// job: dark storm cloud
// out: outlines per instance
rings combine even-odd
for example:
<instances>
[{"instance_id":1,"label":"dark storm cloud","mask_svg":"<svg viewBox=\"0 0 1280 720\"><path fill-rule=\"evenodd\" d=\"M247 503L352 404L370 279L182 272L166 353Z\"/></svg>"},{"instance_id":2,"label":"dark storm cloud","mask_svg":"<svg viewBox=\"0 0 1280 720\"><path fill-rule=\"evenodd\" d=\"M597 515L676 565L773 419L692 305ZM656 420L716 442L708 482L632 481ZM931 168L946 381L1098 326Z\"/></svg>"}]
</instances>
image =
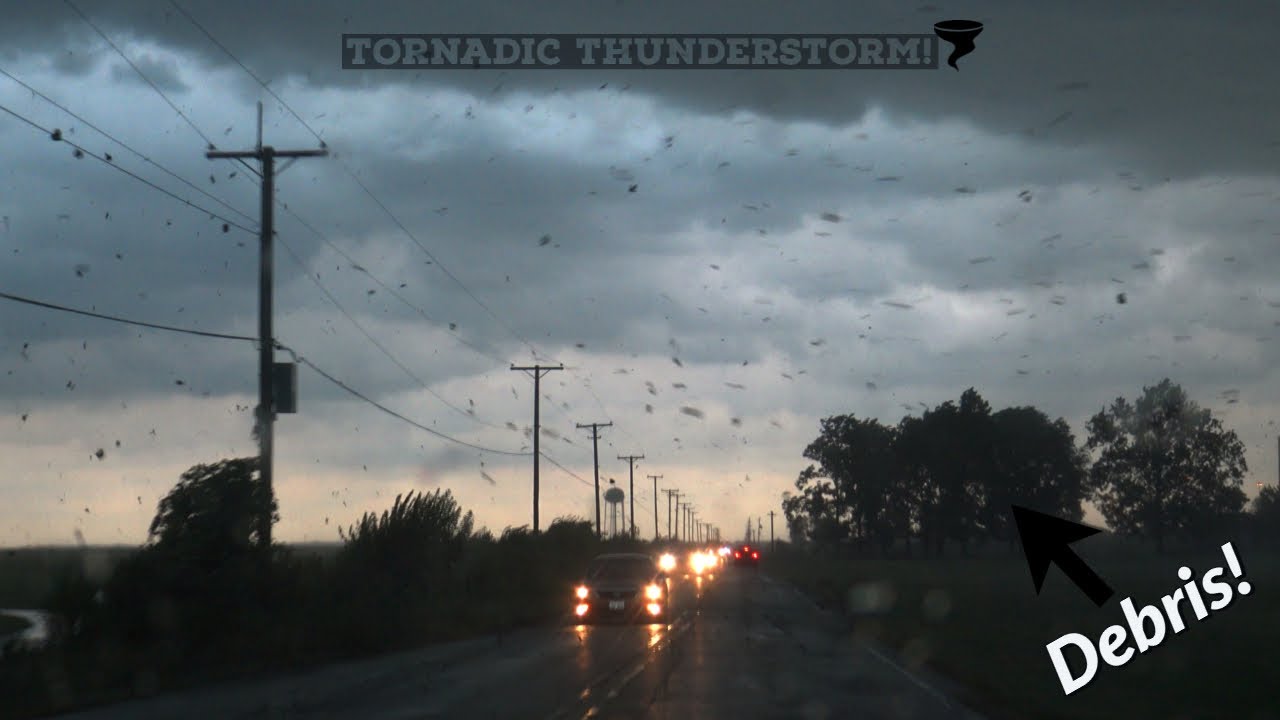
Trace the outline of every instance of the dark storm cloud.
<instances>
[{"instance_id":1,"label":"dark storm cloud","mask_svg":"<svg viewBox=\"0 0 1280 720\"><path fill-rule=\"evenodd\" d=\"M709 112L748 109L791 120L848 123L879 103L912 119L965 118L993 132L1024 135L1044 144L1104 146L1119 159L1162 175L1268 168L1280 149L1265 119L1276 98L1252 74L1267 63L1265 52L1277 16L1273 5L1254 1L1224 9L1204 5L1169 13L1164 3L1077 3L1056 6L998 3L922 12L909 4L882 2L857 6L823 0L793 5L785 18L769 2L736 3L731 14L719 6L671 2L615 4L601 20L596 3L574 2L526 4L478 3L456 6L402 2L357 7L335 2L296 3L190 2L183 6L266 80L294 74L316 84L358 85L413 81L425 89L443 84L487 91L595 87L605 82ZM971 15L988 25L961 71L861 73L723 72L423 72L416 82L413 73L340 72L337 40L342 32L494 32L491 17L503 17L503 28L525 33L721 31L726 32L925 32L947 12ZM96 3L85 11L103 27L186 48L221 66L231 62L170 6L123 1ZM10 53L64 53L69 43L83 49L94 46L81 21L62 4L27 4L2 29Z\"/></svg>"}]
</instances>

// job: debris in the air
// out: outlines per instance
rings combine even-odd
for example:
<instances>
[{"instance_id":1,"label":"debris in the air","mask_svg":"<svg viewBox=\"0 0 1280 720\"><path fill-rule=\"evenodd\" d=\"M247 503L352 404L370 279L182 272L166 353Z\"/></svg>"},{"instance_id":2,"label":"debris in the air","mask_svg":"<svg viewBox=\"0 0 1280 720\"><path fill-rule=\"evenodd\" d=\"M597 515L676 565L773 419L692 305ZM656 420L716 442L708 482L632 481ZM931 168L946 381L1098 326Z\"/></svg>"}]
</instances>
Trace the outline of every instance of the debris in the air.
<instances>
[{"instance_id":1,"label":"debris in the air","mask_svg":"<svg viewBox=\"0 0 1280 720\"><path fill-rule=\"evenodd\" d=\"M686 384L678 382L672 384L673 389L682 389L680 390L687 389Z\"/></svg>"},{"instance_id":2,"label":"debris in the air","mask_svg":"<svg viewBox=\"0 0 1280 720\"><path fill-rule=\"evenodd\" d=\"M1122 292L1116 295L1116 302L1119 304L1127 304L1127 297L1126 293Z\"/></svg>"},{"instance_id":3,"label":"debris in the air","mask_svg":"<svg viewBox=\"0 0 1280 720\"><path fill-rule=\"evenodd\" d=\"M842 220L841 216L835 213L831 212L824 212L820 215L822 220L830 223L838 223Z\"/></svg>"},{"instance_id":4,"label":"debris in the air","mask_svg":"<svg viewBox=\"0 0 1280 720\"><path fill-rule=\"evenodd\" d=\"M1019 308L1020 309L1015 309L1007 311L1006 316L1013 316L1023 314L1027 310Z\"/></svg>"},{"instance_id":5,"label":"debris in the air","mask_svg":"<svg viewBox=\"0 0 1280 720\"><path fill-rule=\"evenodd\" d=\"M488 473L482 470L480 473L482 477L492 485L496 486L496 481L492 477L488 475Z\"/></svg>"},{"instance_id":6,"label":"debris in the air","mask_svg":"<svg viewBox=\"0 0 1280 720\"><path fill-rule=\"evenodd\" d=\"M544 234L539 240L539 246L542 247L550 244L552 240L550 235Z\"/></svg>"},{"instance_id":7,"label":"debris in the air","mask_svg":"<svg viewBox=\"0 0 1280 720\"><path fill-rule=\"evenodd\" d=\"M743 390L745 389L745 386L737 383L727 382L725 384L726 386L734 389Z\"/></svg>"},{"instance_id":8,"label":"debris in the air","mask_svg":"<svg viewBox=\"0 0 1280 720\"><path fill-rule=\"evenodd\" d=\"M652 405L650 404L645 404L645 409L646 413L651 414L652 414L654 410Z\"/></svg>"},{"instance_id":9,"label":"debris in the air","mask_svg":"<svg viewBox=\"0 0 1280 720\"><path fill-rule=\"evenodd\" d=\"M102 460L105 456L105 449L99 448L94 454L97 459Z\"/></svg>"},{"instance_id":10,"label":"debris in the air","mask_svg":"<svg viewBox=\"0 0 1280 720\"><path fill-rule=\"evenodd\" d=\"M185 384L184 380L179 379L175 380L175 385L181 386L185 385Z\"/></svg>"},{"instance_id":11,"label":"debris in the air","mask_svg":"<svg viewBox=\"0 0 1280 720\"><path fill-rule=\"evenodd\" d=\"M877 386L874 382L868 381L865 384L866 388L870 390L877 390Z\"/></svg>"},{"instance_id":12,"label":"debris in the air","mask_svg":"<svg viewBox=\"0 0 1280 720\"><path fill-rule=\"evenodd\" d=\"M913 305L905 303L892 301L882 301L882 304L888 306L908 310L913 309Z\"/></svg>"},{"instance_id":13,"label":"debris in the air","mask_svg":"<svg viewBox=\"0 0 1280 720\"><path fill-rule=\"evenodd\" d=\"M682 406L679 411L683 414L700 419L704 417L704 413L700 410L696 408L687 406Z\"/></svg>"},{"instance_id":14,"label":"debris in the air","mask_svg":"<svg viewBox=\"0 0 1280 720\"><path fill-rule=\"evenodd\" d=\"M984 256L980 257L969 259L969 264L980 264L993 261L995 259L991 256Z\"/></svg>"},{"instance_id":15,"label":"debris in the air","mask_svg":"<svg viewBox=\"0 0 1280 720\"><path fill-rule=\"evenodd\" d=\"M720 266L715 264L711 264L708 266L712 269L716 270L720 270Z\"/></svg>"},{"instance_id":16,"label":"debris in the air","mask_svg":"<svg viewBox=\"0 0 1280 720\"><path fill-rule=\"evenodd\" d=\"M790 375L786 373L780 373L782 377L789 380L793 380L794 378Z\"/></svg>"},{"instance_id":17,"label":"debris in the air","mask_svg":"<svg viewBox=\"0 0 1280 720\"><path fill-rule=\"evenodd\" d=\"M821 338L819 338L809 341L809 345L816 347L820 347L826 343L825 339Z\"/></svg>"},{"instance_id":18,"label":"debris in the air","mask_svg":"<svg viewBox=\"0 0 1280 720\"><path fill-rule=\"evenodd\" d=\"M575 344L575 347L579 349L583 349L585 348L585 344L580 342Z\"/></svg>"},{"instance_id":19,"label":"debris in the air","mask_svg":"<svg viewBox=\"0 0 1280 720\"><path fill-rule=\"evenodd\" d=\"M678 357L672 356L672 360L675 365L679 367L683 367L682 363Z\"/></svg>"},{"instance_id":20,"label":"debris in the air","mask_svg":"<svg viewBox=\"0 0 1280 720\"><path fill-rule=\"evenodd\" d=\"M61 129L56 128L51 132L50 136L53 141L60 141L63 139Z\"/></svg>"},{"instance_id":21,"label":"debris in the air","mask_svg":"<svg viewBox=\"0 0 1280 720\"><path fill-rule=\"evenodd\" d=\"M66 385L67 390L74 390L75 388L75 384L74 382L69 380Z\"/></svg>"},{"instance_id":22,"label":"debris in the air","mask_svg":"<svg viewBox=\"0 0 1280 720\"><path fill-rule=\"evenodd\" d=\"M74 268L75 273L77 277L83 278L89 271L91 267L87 264L77 264Z\"/></svg>"},{"instance_id":23,"label":"debris in the air","mask_svg":"<svg viewBox=\"0 0 1280 720\"><path fill-rule=\"evenodd\" d=\"M76 148L73 152L73 156L78 159L82 159L84 156L84 152L80 148Z\"/></svg>"},{"instance_id":24,"label":"debris in the air","mask_svg":"<svg viewBox=\"0 0 1280 720\"><path fill-rule=\"evenodd\" d=\"M628 190L631 194L637 192L638 186L637 184L633 184L629 186Z\"/></svg>"},{"instance_id":25,"label":"debris in the air","mask_svg":"<svg viewBox=\"0 0 1280 720\"><path fill-rule=\"evenodd\" d=\"M655 385L650 381L645 381L645 383L647 390L650 394L655 396L658 394Z\"/></svg>"},{"instance_id":26,"label":"debris in the air","mask_svg":"<svg viewBox=\"0 0 1280 720\"><path fill-rule=\"evenodd\" d=\"M954 191L961 194L974 194L976 191L972 188L965 186L957 187Z\"/></svg>"},{"instance_id":27,"label":"debris in the air","mask_svg":"<svg viewBox=\"0 0 1280 720\"><path fill-rule=\"evenodd\" d=\"M456 331L457 327L456 323L451 322L450 324L449 322L449 329L452 331Z\"/></svg>"},{"instance_id":28,"label":"debris in the air","mask_svg":"<svg viewBox=\"0 0 1280 720\"><path fill-rule=\"evenodd\" d=\"M1132 269L1137 270L1149 269L1150 267L1149 262L1144 261L1133 264L1131 267Z\"/></svg>"},{"instance_id":29,"label":"debris in the air","mask_svg":"<svg viewBox=\"0 0 1280 720\"><path fill-rule=\"evenodd\" d=\"M730 420L732 426L738 427L742 425L742 421L740 418L735 417Z\"/></svg>"},{"instance_id":30,"label":"debris in the air","mask_svg":"<svg viewBox=\"0 0 1280 720\"><path fill-rule=\"evenodd\" d=\"M1031 202L1032 198L1032 193L1028 190L1023 190L1018 194L1018 198L1027 203Z\"/></svg>"}]
</instances>

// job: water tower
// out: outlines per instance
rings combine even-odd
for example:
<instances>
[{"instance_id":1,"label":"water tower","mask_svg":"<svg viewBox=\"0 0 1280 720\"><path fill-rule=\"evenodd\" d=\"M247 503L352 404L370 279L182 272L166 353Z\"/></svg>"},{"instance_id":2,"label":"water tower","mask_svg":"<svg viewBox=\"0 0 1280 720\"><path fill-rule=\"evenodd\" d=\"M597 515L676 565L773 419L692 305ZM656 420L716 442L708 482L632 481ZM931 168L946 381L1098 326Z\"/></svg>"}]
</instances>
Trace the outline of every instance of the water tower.
<instances>
[{"instance_id":1,"label":"water tower","mask_svg":"<svg viewBox=\"0 0 1280 720\"><path fill-rule=\"evenodd\" d=\"M610 488L604 492L604 499L607 504L608 509L609 525L607 531L607 536L615 538L618 534L621 526L619 519L622 509L622 505L625 498L625 494L623 490L615 485L613 479L610 479Z\"/></svg>"}]
</instances>

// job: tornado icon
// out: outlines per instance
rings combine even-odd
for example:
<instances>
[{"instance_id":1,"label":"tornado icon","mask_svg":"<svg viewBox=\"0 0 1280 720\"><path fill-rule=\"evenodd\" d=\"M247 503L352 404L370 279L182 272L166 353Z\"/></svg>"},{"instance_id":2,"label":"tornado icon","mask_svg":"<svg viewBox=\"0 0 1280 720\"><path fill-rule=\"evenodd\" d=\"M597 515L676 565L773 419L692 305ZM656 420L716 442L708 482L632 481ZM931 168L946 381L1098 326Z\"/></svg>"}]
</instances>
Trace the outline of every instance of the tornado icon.
<instances>
[{"instance_id":1,"label":"tornado icon","mask_svg":"<svg viewBox=\"0 0 1280 720\"><path fill-rule=\"evenodd\" d=\"M939 38L953 45L954 49L947 59L947 63L958 71L957 60L970 53L975 49L974 39L981 33L984 28L983 24L973 20L949 20L935 23L934 32Z\"/></svg>"}]
</instances>

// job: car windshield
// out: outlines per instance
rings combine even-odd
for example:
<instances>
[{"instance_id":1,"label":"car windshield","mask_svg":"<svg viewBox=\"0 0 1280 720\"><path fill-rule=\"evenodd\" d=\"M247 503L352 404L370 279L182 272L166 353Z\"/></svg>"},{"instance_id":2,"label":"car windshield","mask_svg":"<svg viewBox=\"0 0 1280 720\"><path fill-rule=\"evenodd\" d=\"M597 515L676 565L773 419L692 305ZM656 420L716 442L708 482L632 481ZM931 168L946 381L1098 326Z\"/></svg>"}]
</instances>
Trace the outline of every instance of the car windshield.
<instances>
[{"instance_id":1,"label":"car windshield","mask_svg":"<svg viewBox=\"0 0 1280 720\"><path fill-rule=\"evenodd\" d=\"M646 558L611 558L595 560L587 573L587 580L641 580L649 578L655 573L656 567L653 561Z\"/></svg>"}]
</instances>

